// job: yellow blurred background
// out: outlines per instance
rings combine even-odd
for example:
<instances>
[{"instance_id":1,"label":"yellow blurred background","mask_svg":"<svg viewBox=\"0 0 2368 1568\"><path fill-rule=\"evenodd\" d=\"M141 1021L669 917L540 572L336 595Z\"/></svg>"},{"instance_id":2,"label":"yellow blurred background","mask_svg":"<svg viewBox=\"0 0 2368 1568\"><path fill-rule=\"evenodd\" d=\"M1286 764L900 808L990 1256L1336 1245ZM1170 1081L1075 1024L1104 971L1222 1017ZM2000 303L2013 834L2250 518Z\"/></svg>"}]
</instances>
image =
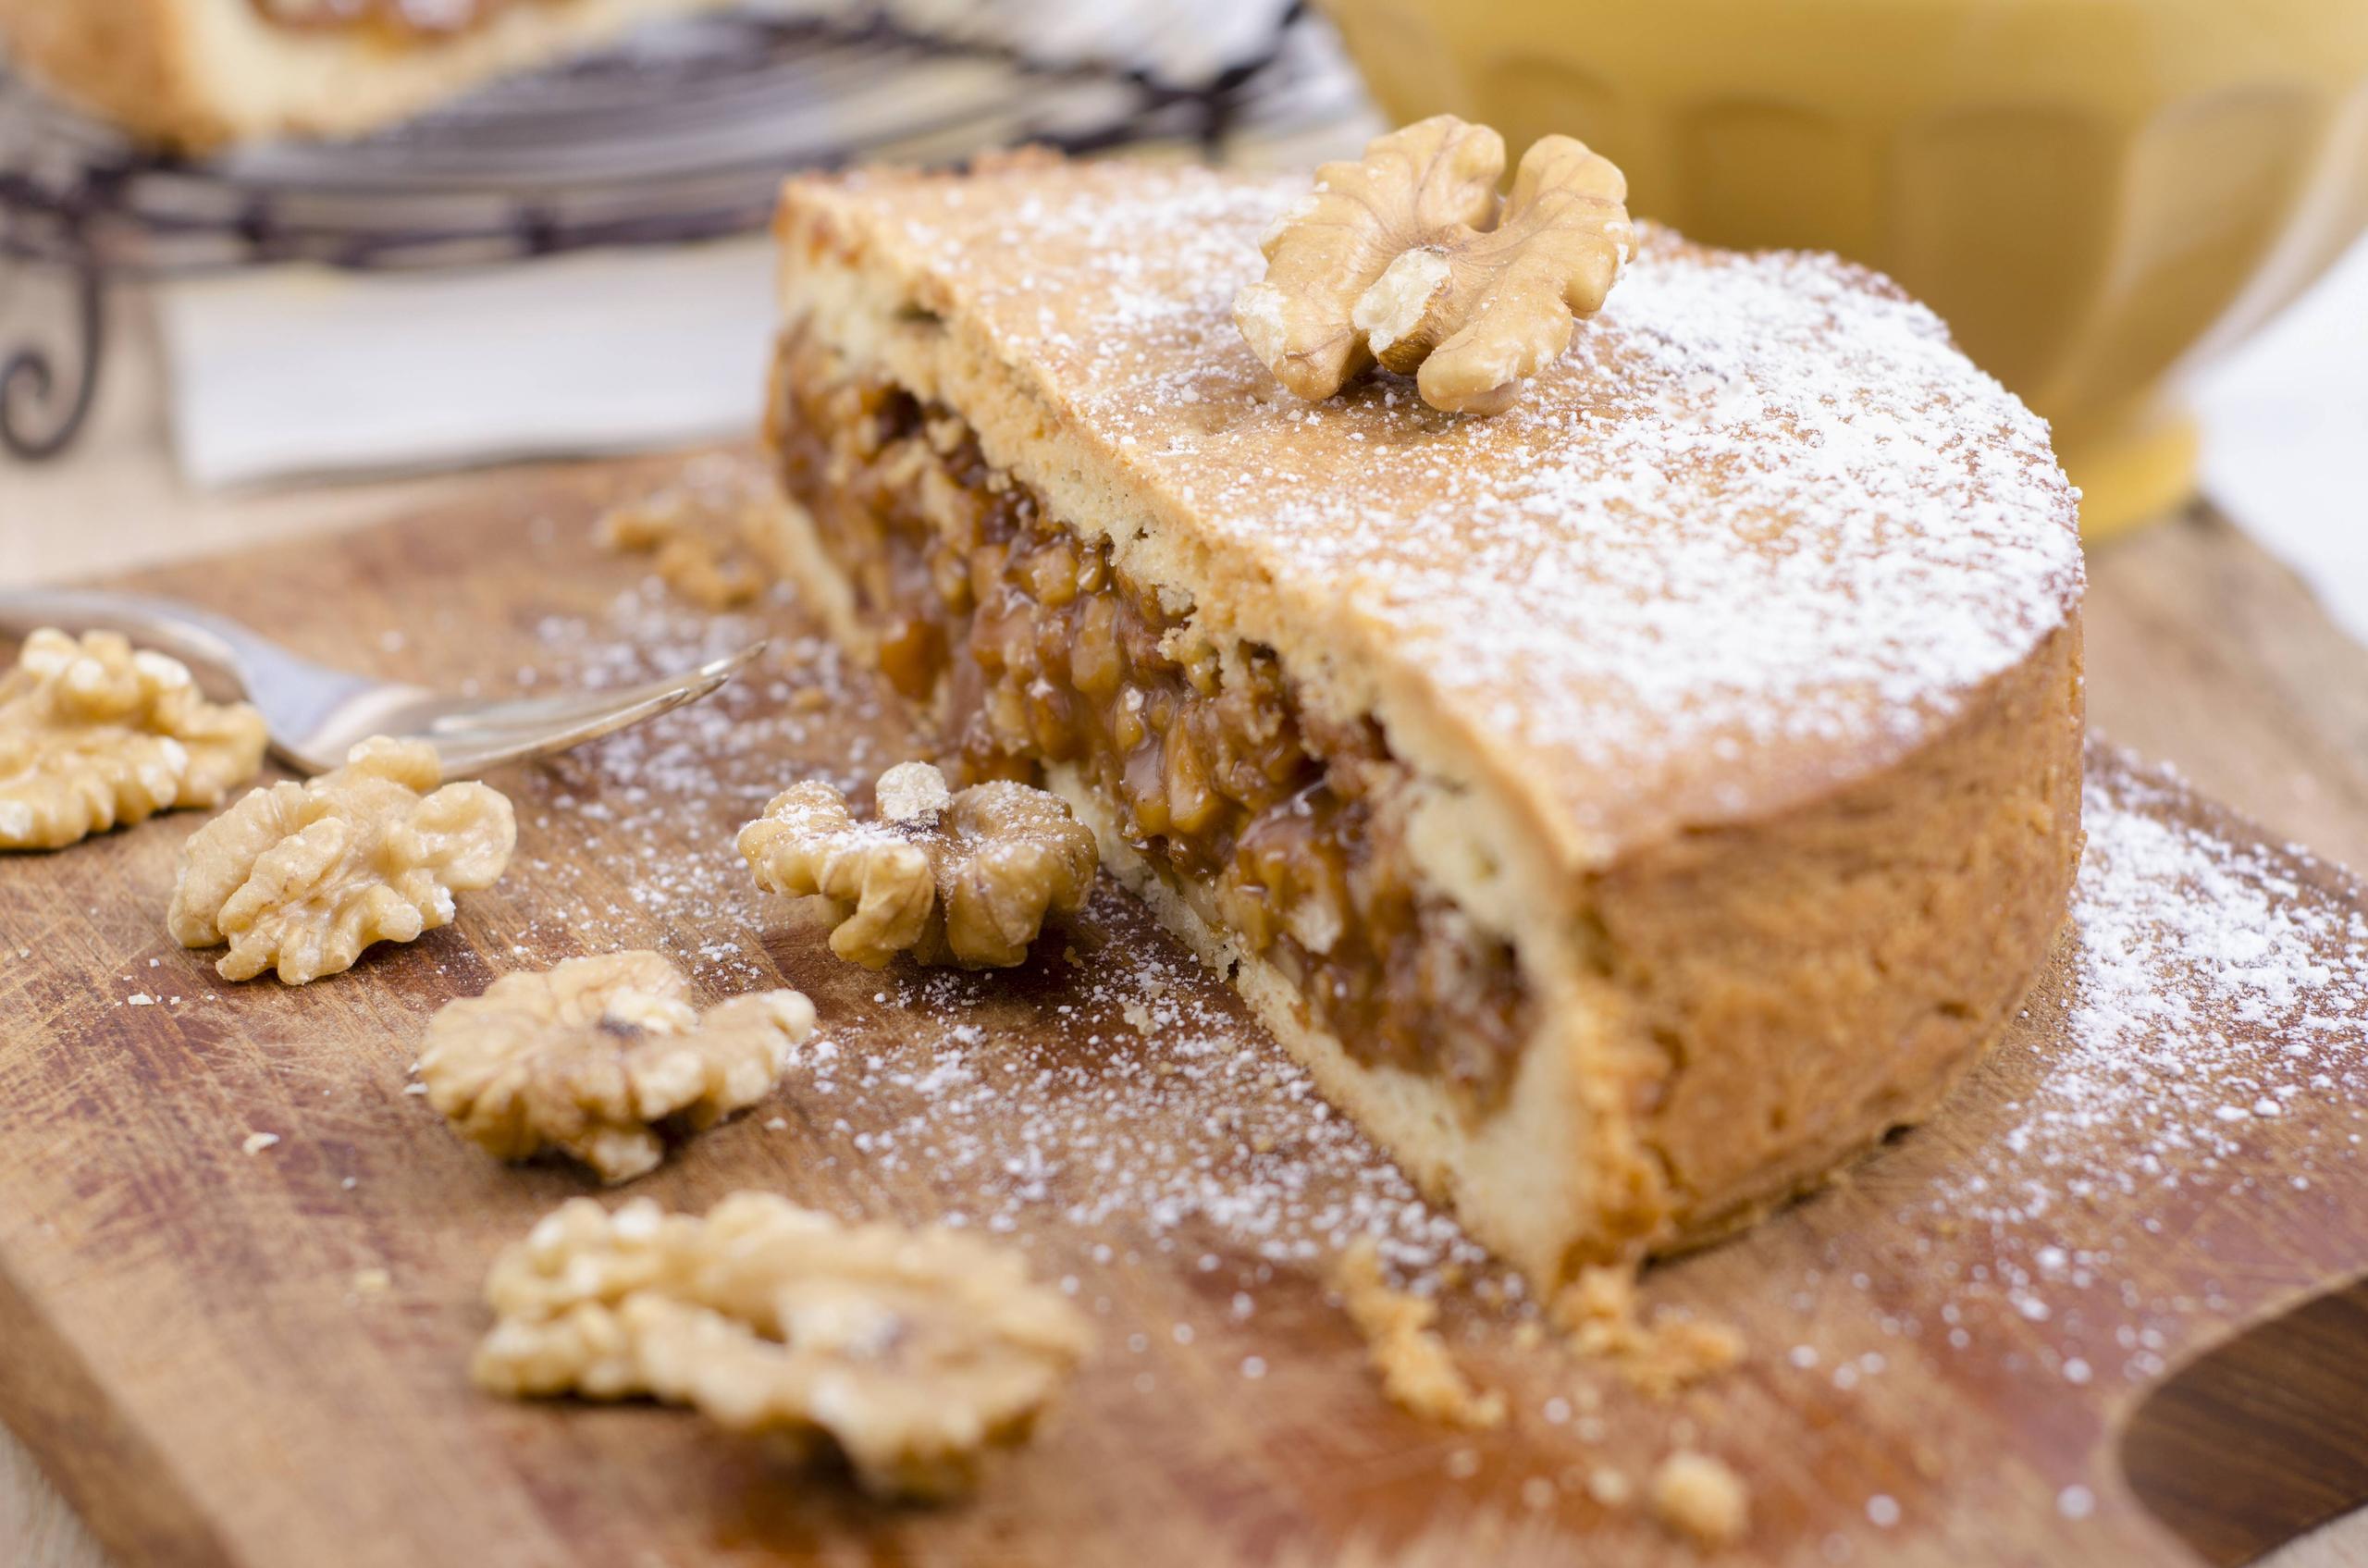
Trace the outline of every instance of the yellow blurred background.
<instances>
[{"instance_id":1,"label":"yellow blurred background","mask_svg":"<svg viewBox=\"0 0 2368 1568\"><path fill-rule=\"evenodd\" d=\"M2094 538L2168 511L2192 493L2197 432L2177 399L2181 374L2246 334L2314 280L2368 224L2368 0L1323 0L1372 91L1394 120L1449 111L1497 125L1515 152L1548 131L1578 135L1624 167L1634 210L1719 244L1834 250L1885 270L1945 317L1966 350L2054 424L2059 455L2084 493L2083 528Z\"/></svg>"}]
</instances>

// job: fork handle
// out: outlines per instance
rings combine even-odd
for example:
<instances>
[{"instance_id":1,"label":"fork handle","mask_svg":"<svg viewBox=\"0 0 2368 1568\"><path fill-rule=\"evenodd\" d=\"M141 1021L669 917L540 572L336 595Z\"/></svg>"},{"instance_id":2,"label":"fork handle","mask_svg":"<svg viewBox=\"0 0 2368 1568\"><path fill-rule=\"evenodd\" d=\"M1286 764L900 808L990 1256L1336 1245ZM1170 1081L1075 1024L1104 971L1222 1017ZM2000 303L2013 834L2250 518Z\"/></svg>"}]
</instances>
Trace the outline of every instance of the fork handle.
<instances>
[{"instance_id":1,"label":"fork handle","mask_svg":"<svg viewBox=\"0 0 2368 1568\"><path fill-rule=\"evenodd\" d=\"M157 649L230 679L243 688L252 683L251 637L238 623L192 606L134 594L68 588L0 589L0 632L18 638L46 625L79 634L92 630L115 630L141 647Z\"/></svg>"}]
</instances>

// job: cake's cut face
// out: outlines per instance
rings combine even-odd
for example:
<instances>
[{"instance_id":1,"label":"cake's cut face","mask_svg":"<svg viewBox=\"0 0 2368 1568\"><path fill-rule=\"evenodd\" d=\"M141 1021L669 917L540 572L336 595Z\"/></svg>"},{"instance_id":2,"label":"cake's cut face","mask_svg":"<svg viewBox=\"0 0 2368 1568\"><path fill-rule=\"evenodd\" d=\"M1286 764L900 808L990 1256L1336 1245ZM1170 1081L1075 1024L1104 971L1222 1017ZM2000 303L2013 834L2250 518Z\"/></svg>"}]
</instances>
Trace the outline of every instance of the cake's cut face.
<instances>
[{"instance_id":1,"label":"cake's cut face","mask_svg":"<svg viewBox=\"0 0 2368 1568\"><path fill-rule=\"evenodd\" d=\"M1097 827L1107 861L1244 992L1332 1096L1497 1248L1548 1282L1583 1262L1678 1245L1778 1199L1936 1101L2016 1003L2059 925L2078 846L2080 567L2072 498L2036 419L1954 351L1938 321L1876 278L1824 258L1725 255L1652 230L1607 303L1509 413L1486 420L1436 413L1388 375L1312 404L1278 388L1233 327L1233 294L1262 267L1257 241L1304 184L1178 169L1020 159L967 178L878 175L793 184L783 207L784 324L769 424L793 512L787 543L818 605L927 717L967 775L1044 779Z\"/></svg>"}]
</instances>

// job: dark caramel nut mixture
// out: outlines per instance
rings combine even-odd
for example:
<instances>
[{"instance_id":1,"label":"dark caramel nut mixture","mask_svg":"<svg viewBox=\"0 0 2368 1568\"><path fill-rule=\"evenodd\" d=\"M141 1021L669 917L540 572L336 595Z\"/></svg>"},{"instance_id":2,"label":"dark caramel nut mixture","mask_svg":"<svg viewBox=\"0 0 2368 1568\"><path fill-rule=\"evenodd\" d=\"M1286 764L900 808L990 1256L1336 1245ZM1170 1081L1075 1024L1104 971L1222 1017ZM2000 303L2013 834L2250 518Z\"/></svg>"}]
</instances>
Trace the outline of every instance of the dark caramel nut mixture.
<instances>
[{"instance_id":1,"label":"dark caramel nut mixture","mask_svg":"<svg viewBox=\"0 0 2368 1568\"><path fill-rule=\"evenodd\" d=\"M969 776L1035 778L1048 763L1073 766L1113 812L1122 833L1190 896L1214 883L1213 918L1294 980L1317 1021L1363 1059L1439 1074L1484 1107L1500 1100L1529 1024L1530 1000L1511 945L1478 930L1449 902L1419 887L1404 841L1405 772L1373 724L1331 724L1304 707L1270 651L1251 645L1218 648L1194 636L1190 615L1114 565L1106 542L1086 540L1047 513L1030 488L988 464L963 422L886 385L859 384L827 347L806 337L787 345L773 431L790 494L805 506L883 634L878 654L886 676L910 700L941 702L947 743Z\"/></svg>"}]
</instances>

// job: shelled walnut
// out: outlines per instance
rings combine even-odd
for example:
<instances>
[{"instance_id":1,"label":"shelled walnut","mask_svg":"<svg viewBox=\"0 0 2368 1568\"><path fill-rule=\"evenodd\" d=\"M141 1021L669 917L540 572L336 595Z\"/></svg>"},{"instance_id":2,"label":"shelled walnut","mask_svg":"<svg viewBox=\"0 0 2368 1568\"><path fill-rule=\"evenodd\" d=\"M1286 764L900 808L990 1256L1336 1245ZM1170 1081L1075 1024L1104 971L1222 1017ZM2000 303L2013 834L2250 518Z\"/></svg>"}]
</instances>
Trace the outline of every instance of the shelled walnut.
<instances>
[{"instance_id":1,"label":"shelled walnut","mask_svg":"<svg viewBox=\"0 0 2368 1568\"><path fill-rule=\"evenodd\" d=\"M1439 115L1374 140L1362 161L1325 164L1310 198L1276 226L1262 243L1268 272L1236 296L1235 320L1253 351L1291 391L1314 401L1329 397L1376 362L1400 374L1415 374L1421 397L1442 411L1491 415L1511 406L1522 381L1564 352L1578 318L1599 310L1634 243L1621 170L1571 137L1542 137L1524 154L1501 205L1497 192L1506 154L1497 131Z\"/></svg>"},{"instance_id":2,"label":"shelled walnut","mask_svg":"<svg viewBox=\"0 0 2368 1568\"><path fill-rule=\"evenodd\" d=\"M475 1353L471 1375L481 1389L513 1397L650 1398L693 1407L729 1429L834 1442L867 1489L885 1496L938 1497L968 1489L988 1450L1024 1442L1061 1383L1091 1347L1089 1326L1064 1296L1031 1283L1018 1254L956 1232L872 1224L850 1227L769 1193L743 1191L723 1199L704 1218L665 1214L646 1199L609 1213L589 1198L563 1204L495 1263L486 1290L498 1320Z\"/></svg>"},{"instance_id":3,"label":"shelled walnut","mask_svg":"<svg viewBox=\"0 0 2368 1568\"><path fill-rule=\"evenodd\" d=\"M416 1069L432 1105L469 1139L502 1160L524 1160L548 1148L561 1150L591 1167L608 1183L625 1181L654 1169L663 1156L667 1133L700 1131L763 1098L779 1082L793 1049L811 1033L815 1012L806 997L792 989L738 995L701 1013L691 1005L686 977L658 952L631 951L567 960L549 970L503 976L478 996L449 1002L433 1016Z\"/></svg>"},{"instance_id":4,"label":"shelled walnut","mask_svg":"<svg viewBox=\"0 0 2368 1568\"><path fill-rule=\"evenodd\" d=\"M1076 912L1090 888L1098 858L1093 837L1056 796L1016 783L996 780L951 794L940 771L927 763L905 763L885 772L876 784L879 821L859 822L838 789L809 780L783 792L739 835L738 846L762 888L788 895L825 897L833 915L832 949L844 958L876 969L903 951L925 964L953 963L968 968L1009 967L1022 962L1048 917Z\"/></svg>"},{"instance_id":5,"label":"shelled walnut","mask_svg":"<svg viewBox=\"0 0 2368 1568\"><path fill-rule=\"evenodd\" d=\"M349 969L364 948L378 941L408 942L454 918L454 894L489 886L507 866L516 837L510 801L482 783L442 784L438 755L430 743L375 737L353 747L344 766L302 784L284 782L256 790L190 837L184 847L166 925L183 946L230 945L216 968L228 980L246 980L273 968L285 983L299 984Z\"/></svg>"},{"instance_id":6,"label":"shelled walnut","mask_svg":"<svg viewBox=\"0 0 2368 1568\"><path fill-rule=\"evenodd\" d=\"M162 809L219 806L229 788L253 777L260 766L267 739L264 719L246 703L216 705L204 699L185 665L154 650L134 650L123 636L100 630L77 637L44 627L25 638L16 666L0 678L0 850L58 848L118 825L137 823Z\"/></svg>"}]
</instances>

